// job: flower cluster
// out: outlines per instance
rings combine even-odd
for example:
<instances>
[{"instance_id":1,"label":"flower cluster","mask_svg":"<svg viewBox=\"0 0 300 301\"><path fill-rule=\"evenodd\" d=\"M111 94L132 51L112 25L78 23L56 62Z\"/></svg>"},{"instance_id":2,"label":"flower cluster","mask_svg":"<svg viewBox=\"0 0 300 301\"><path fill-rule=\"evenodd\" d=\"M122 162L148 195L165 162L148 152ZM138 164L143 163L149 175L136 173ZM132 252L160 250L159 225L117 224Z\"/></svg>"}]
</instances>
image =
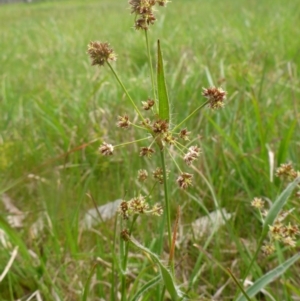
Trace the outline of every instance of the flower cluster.
<instances>
[{"instance_id":1,"label":"flower cluster","mask_svg":"<svg viewBox=\"0 0 300 301\"><path fill-rule=\"evenodd\" d=\"M275 250L275 241L280 242L287 246L294 247L296 246L296 236L300 234L300 232L297 225L289 223L285 225L284 221L286 218L293 210L288 211L281 211L275 221L273 225L269 225L269 241L262 247L262 251L263 251L265 255L271 255ZM263 216L265 216L269 213L264 208L264 201L260 198L254 198L250 205L260 210Z\"/></svg>"},{"instance_id":2,"label":"flower cluster","mask_svg":"<svg viewBox=\"0 0 300 301\"><path fill-rule=\"evenodd\" d=\"M103 144L99 147L99 151L102 155L107 156L112 155L114 150L114 147L112 145L105 142L103 142Z\"/></svg>"},{"instance_id":3,"label":"flower cluster","mask_svg":"<svg viewBox=\"0 0 300 301\"><path fill-rule=\"evenodd\" d=\"M298 177L300 177L300 173L299 171L295 171L292 165L292 163L287 163L285 164L281 164L280 167L278 167L275 174L278 177L282 177L280 178L286 179L289 181L291 181L297 178Z\"/></svg>"},{"instance_id":4,"label":"flower cluster","mask_svg":"<svg viewBox=\"0 0 300 301\"><path fill-rule=\"evenodd\" d=\"M221 88L212 87L208 88L203 88L203 90L202 95L209 100L209 107L213 109L216 109L224 107L224 102L226 98L226 94L228 93Z\"/></svg>"},{"instance_id":5,"label":"flower cluster","mask_svg":"<svg viewBox=\"0 0 300 301\"><path fill-rule=\"evenodd\" d=\"M279 177L288 181L292 181L299 177L300 177L300 171L297 171L293 168L292 163L284 163L286 164L281 164L280 167L278 167L275 173L276 176ZM298 198L300 198L300 190L296 192L295 196ZM298 186L299 188L299 185Z\"/></svg>"},{"instance_id":6,"label":"flower cluster","mask_svg":"<svg viewBox=\"0 0 300 301\"><path fill-rule=\"evenodd\" d=\"M191 146L190 148L189 146L188 152L185 154L184 159L184 161L188 164L186 165L191 165L193 161L197 159L199 156L200 152L200 148L196 146Z\"/></svg>"},{"instance_id":7,"label":"flower cluster","mask_svg":"<svg viewBox=\"0 0 300 301\"><path fill-rule=\"evenodd\" d=\"M148 214L160 216L163 212L161 205L157 204L155 204L151 209L150 207L146 200L145 196L140 195L137 197L135 197L128 201L122 201L118 209L119 214L121 215L123 219L128 219L129 217L130 216L138 214Z\"/></svg>"},{"instance_id":8,"label":"flower cluster","mask_svg":"<svg viewBox=\"0 0 300 301\"><path fill-rule=\"evenodd\" d=\"M135 23L135 28L138 29L148 30L150 24L154 24L154 23L156 19L154 15L154 7L156 3L160 6L166 6L166 5L168 1L166 0L130 0L129 3L131 6L131 13L135 13L137 17Z\"/></svg>"},{"instance_id":9,"label":"flower cluster","mask_svg":"<svg viewBox=\"0 0 300 301\"><path fill-rule=\"evenodd\" d=\"M90 42L88 46L88 50L87 52L89 55L92 61L92 66L96 65L103 66L108 60L115 61L116 61L116 56L112 48L111 49L108 43L103 43L99 42L95 41L97 42Z\"/></svg>"}]
</instances>

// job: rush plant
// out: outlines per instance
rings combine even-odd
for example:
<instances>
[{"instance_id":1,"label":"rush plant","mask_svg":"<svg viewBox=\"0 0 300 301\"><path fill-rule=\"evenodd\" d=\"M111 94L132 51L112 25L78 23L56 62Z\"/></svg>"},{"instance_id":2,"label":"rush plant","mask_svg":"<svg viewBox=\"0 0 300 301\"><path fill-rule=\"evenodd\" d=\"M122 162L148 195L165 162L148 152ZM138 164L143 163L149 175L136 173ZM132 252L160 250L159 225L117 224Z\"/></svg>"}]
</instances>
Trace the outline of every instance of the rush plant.
<instances>
[{"instance_id":1,"label":"rush plant","mask_svg":"<svg viewBox=\"0 0 300 301\"><path fill-rule=\"evenodd\" d=\"M205 109L216 110L224 107L227 92L220 87L211 87L203 88L202 95L204 100L196 99L199 104L196 109L181 120L174 120L169 112L172 105L172 112L176 114L176 105L169 97L164 67L164 62L161 47L161 42L157 39L156 69L153 65L149 40L150 27L156 22L156 6L167 7L167 0L130 0L131 13L135 16L134 25L135 30L143 32L145 41L151 85L149 89L151 96L146 100L140 101L131 95L114 67L117 56L108 42L93 41L89 43L87 51L89 55L93 66L105 67L109 69L126 96L130 106L127 113L121 116L116 116L116 126L125 131L131 127L142 133L142 138L114 145L107 141L103 142L98 151L105 156L113 156L122 147L137 143L140 147L139 155L146 160L153 160L153 157L158 156L160 164L153 170L141 169L136 171L138 180L143 184L150 180L148 176L152 173L154 184L147 195L139 192L129 196L127 200L123 199L118 210L121 221L120 236L120 246L119 267L121 300L139 300L147 292L155 287L159 290L159 297L154 300L164 300L167 291L169 297L173 300L184 300L189 298L187 292L183 292L182 288L176 284L175 276L175 243L180 210L178 209L176 218L172 220L171 201L169 190L169 186L178 185L180 189L186 190L193 186L193 176L191 172L193 164L201 155L202 150L199 145L193 143L192 133L186 126L186 122L192 118L197 118L201 110ZM160 254L155 253L133 237L132 230L138 226L138 217L143 216L155 216L158 220L162 215L166 222L168 258L165 262L160 258ZM157 274L142 285L133 284L134 292L128 284L128 272L129 250L132 246L134 250L138 250L156 266ZM154 189L162 190L163 201L152 204L151 197ZM176 171L176 183L172 183L169 179L169 170L166 162L172 162L172 172ZM243 298L250 299L237 280L231 273L227 271L243 292ZM269 221L273 222L276 216L273 209L272 217ZM248 269L250 270L257 255L256 253ZM261 239L261 244L265 238L265 229ZM286 202L287 194L280 199ZM163 235L166 229L161 229ZM264 229L269 228L268 224ZM288 188L289 193L292 188Z\"/></svg>"},{"instance_id":2,"label":"rush plant","mask_svg":"<svg viewBox=\"0 0 300 301\"><path fill-rule=\"evenodd\" d=\"M151 287L163 282L161 298L163 300L166 289L173 300L181 300L185 298L183 293L175 283L174 254L177 222L173 223L174 229L172 232L171 208L169 192L168 173L166 162L166 156L170 156L178 172L176 183L182 189L187 189L193 185L193 174L182 169L177 159L169 149L175 148L188 169L201 154L201 148L197 145L190 145L190 137L192 133L184 126L187 120L197 115L202 108L208 107L213 110L223 108L227 93L221 88L214 87L204 88L202 94L205 100L202 104L199 100L199 105L193 112L177 123L171 119L170 110L170 103L165 76L163 58L160 40L157 41L156 76L154 71L149 43L149 29L155 22L155 6L166 7L168 0L132 0L128 2L131 7L131 13L135 15L134 28L144 32L153 96L139 104L129 93L112 64L117 60L117 56L111 46L106 42L93 41L88 44L88 52L93 66L108 67L113 74L138 118L136 122L131 121L128 114L117 117L117 127L125 130L132 126L144 133L144 138L116 145L111 144L107 142L103 142L99 149L100 153L105 156L111 156L121 147L133 143L143 143L138 154L148 160L157 154L160 158L160 165L152 173L155 181L163 185L164 201L151 206L149 200L151 195L136 194L129 200L123 200L119 208L119 213L122 219L120 263L121 283L121 300L125 301L129 295L126 285L126 281L129 245L131 245L148 255L158 267L160 272L156 278L152 279L136 292L132 300L137 300L140 295ZM139 215L151 215L160 216L164 213L167 223L167 240L169 251L168 264L163 263L159 257L132 237L131 233ZM147 180L149 172L145 170L138 170L138 180L143 183Z\"/></svg>"}]
</instances>

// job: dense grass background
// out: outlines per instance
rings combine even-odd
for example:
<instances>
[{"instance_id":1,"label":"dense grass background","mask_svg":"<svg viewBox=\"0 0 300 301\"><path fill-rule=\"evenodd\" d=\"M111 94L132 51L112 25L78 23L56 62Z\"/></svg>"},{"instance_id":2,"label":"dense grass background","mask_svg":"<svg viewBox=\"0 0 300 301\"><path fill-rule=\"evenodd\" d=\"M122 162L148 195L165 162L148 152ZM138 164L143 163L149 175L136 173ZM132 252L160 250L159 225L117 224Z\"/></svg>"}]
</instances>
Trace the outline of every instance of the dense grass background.
<instances>
[{"instance_id":1,"label":"dense grass background","mask_svg":"<svg viewBox=\"0 0 300 301\"><path fill-rule=\"evenodd\" d=\"M151 85L147 65L143 34L132 29L133 19L126 0L95 1L71 1L41 2L0 6L1 31L0 36L0 103L1 107L0 140L1 191L10 196L17 207L28 214L23 228L16 230L7 229L11 239L19 239L20 254L6 278L0 285L0 300L12 300L28 295L39 288L44 300L80 300L82 288L91 269L91 261L98 256L104 260L97 270L90 296L91 300L109 300L111 276L113 222L97 226L97 232L81 232L77 225L85 210L94 206L86 194L90 192L98 205L125 196L129 198L138 190L135 181L138 168L155 166L138 157L138 146L123 148L112 158L99 157L97 149L102 139L118 145L141 135L133 130L123 133L115 125L116 116L125 112L134 117L126 99L108 69L91 68L86 52L89 40L108 41L119 56L115 66L134 99L138 102L151 96ZM167 8L159 10L156 23L149 32L154 56L156 39L161 39L173 116L172 123L176 124L203 101L202 88L213 84L220 85L228 91L228 101L224 110L213 112L206 110L187 124L203 148L203 154L196 166L209 181L210 186L195 172L195 186L187 193L180 192L174 184L171 189L174 213L179 204L182 208L182 222L190 232L189 223L215 209L210 185L214 191L221 207L234 214L231 224L232 231L227 227L216 233L208 248L213 257L227 267L231 267L238 277L244 272L248 262L243 245L253 251L261 226L249 202L256 196L264 196L273 201L284 186L276 179L272 182L270 176L270 150L275 156L275 166L291 160L299 170L300 127L299 102L300 29L299 23L300 7L298 1L264 0L232 0L220 1L174 0ZM185 271L178 276L186 288L193 278L192 290L196 299L200 296L211 298L227 280L227 276L212 262L199 257L198 251L187 245L179 247L177 258L179 269ZM278 300L299 300L299 267L294 267L282 281L273 285L272 291ZM148 220L142 222L137 237L142 238L146 245L161 250L160 240L152 235L162 223ZM253 273L253 280L291 255L286 249L270 259L259 258L259 267ZM30 235L30 227L44 211L49 215L47 229L34 240ZM227 284L219 300L231 300L237 290L233 284ZM9 259L8 250L2 249L0 261L0 272ZM63 154L95 139L100 141L67 155ZM37 253L39 264L27 255L27 248ZM196 260L204 270L196 276L193 269ZM131 275L134 280L140 261L136 259ZM288 206L296 208L294 216L300 215L296 201L292 200ZM144 300L156 300L152 292ZM1 221L7 214L3 207ZM158 191L152 199L162 197ZM34 174L37 178L28 178L28 174ZM152 232L142 230L152 226Z\"/></svg>"}]
</instances>

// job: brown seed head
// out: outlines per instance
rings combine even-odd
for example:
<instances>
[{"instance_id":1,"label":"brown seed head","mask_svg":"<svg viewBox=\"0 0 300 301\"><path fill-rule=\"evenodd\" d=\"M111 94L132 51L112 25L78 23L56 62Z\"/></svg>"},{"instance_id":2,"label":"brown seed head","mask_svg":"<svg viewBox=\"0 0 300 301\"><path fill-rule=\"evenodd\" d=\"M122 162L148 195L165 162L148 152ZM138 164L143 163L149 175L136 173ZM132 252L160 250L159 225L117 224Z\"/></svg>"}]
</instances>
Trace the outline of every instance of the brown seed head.
<instances>
[{"instance_id":1,"label":"brown seed head","mask_svg":"<svg viewBox=\"0 0 300 301\"><path fill-rule=\"evenodd\" d=\"M163 140L167 143L171 145L175 144L176 140L172 135L172 133L168 131L169 132L164 133L163 138Z\"/></svg>"},{"instance_id":2,"label":"brown seed head","mask_svg":"<svg viewBox=\"0 0 300 301\"><path fill-rule=\"evenodd\" d=\"M151 99L146 100L148 101L142 101L142 105L144 110L148 110L153 107L153 106L155 103L155 101Z\"/></svg>"},{"instance_id":3,"label":"brown seed head","mask_svg":"<svg viewBox=\"0 0 300 301\"><path fill-rule=\"evenodd\" d=\"M186 155L185 153L184 160L185 161L187 165L191 165L193 161L197 159L199 157L200 151L201 151L199 147L195 146L191 146L191 148L190 146Z\"/></svg>"},{"instance_id":4,"label":"brown seed head","mask_svg":"<svg viewBox=\"0 0 300 301\"><path fill-rule=\"evenodd\" d=\"M298 175L297 171L294 170L292 164L293 163L287 163L285 164L281 164L280 167L278 167L275 174L277 177L281 177L286 179L289 180L294 180Z\"/></svg>"},{"instance_id":5,"label":"brown seed head","mask_svg":"<svg viewBox=\"0 0 300 301\"><path fill-rule=\"evenodd\" d=\"M149 206L146 201L144 196L140 195L140 196L134 198L129 201L129 209L130 213L135 214L143 214L149 207Z\"/></svg>"},{"instance_id":6,"label":"brown seed head","mask_svg":"<svg viewBox=\"0 0 300 301\"><path fill-rule=\"evenodd\" d=\"M124 229L121 231L121 235L120 235L123 240L126 241L130 241L130 233L128 229Z\"/></svg>"},{"instance_id":7,"label":"brown seed head","mask_svg":"<svg viewBox=\"0 0 300 301\"><path fill-rule=\"evenodd\" d=\"M102 155L107 156L112 155L114 150L114 147L112 145L105 142L99 147L99 151Z\"/></svg>"},{"instance_id":8,"label":"brown seed head","mask_svg":"<svg viewBox=\"0 0 300 301\"><path fill-rule=\"evenodd\" d=\"M186 173L182 173L177 179L177 182L180 188L185 189L189 187L190 186L192 186L192 179L193 175L191 174Z\"/></svg>"},{"instance_id":9,"label":"brown seed head","mask_svg":"<svg viewBox=\"0 0 300 301\"><path fill-rule=\"evenodd\" d=\"M129 209L128 202L124 201L119 205L118 211L120 215L121 215L123 219L128 219L129 215Z\"/></svg>"},{"instance_id":10,"label":"brown seed head","mask_svg":"<svg viewBox=\"0 0 300 301\"><path fill-rule=\"evenodd\" d=\"M157 167L155 171L152 172L154 179L155 179L161 184L163 184L163 179L164 181L163 174L163 169L159 167ZM168 176L168 175L170 171L168 169L167 171L167 178Z\"/></svg>"},{"instance_id":11,"label":"brown seed head","mask_svg":"<svg viewBox=\"0 0 300 301\"><path fill-rule=\"evenodd\" d=\"M94 42L90 42L88 46L88 51L87 51L92 61L92 66L95 65L103 66L108 60L115 61L116 61L116 56L112 48L110 48L108 43Z\"/></svg>"},{"instance_id":12,"label":"brown seed head","mask_svg":"<svg viewBox=\"0 0 300 301\"><path fill-rule=\"evenodd\" d=\"M140 169L142 170L138 170L138 181L140 182L144 182L148 177L148 173L147 171L143 169L144 170Z\"/></svg>"},{"instance_id":13,"label":"brown seed head","mask_svg":"<svg viewBox=\"0 0 300 301\"><path fill-rule=\"evenodd\" d=\"M166 133L168 131L169 127L169 125L167 121L163 120L158 120L153 123L152 128L155 134L156 133Z\"/></svg>"},{"instance_id":14,"label":"brown seed head","mask_svg":"<svg viewBox=\"0 0 300 301\"><path fill-rule=\"evenodd\" d=\"M152 7L155 5L156 1L157 0L130 0L129 3L131 6L131 13L136 13L134 14L141 15L148 14L152 12Z\"/></svg>"},{"instance_id":15,"label":"brown seed head","mask_svg":"<svg viewBox=\"0 0 300 301\"><path fill-rule=\"evenodd\" d=\"M151 158L153 153L154 153L154 150L152 148L146 147L142 147L140 150L140 156L146 156L147 158Z\"/></svg>"},{"instance_id":16,"label":"brown seed head","mask_svg":"<svg viewBox=\"0 0 300 301\"><path fill-rule=\"evenodd\" d=\"M224 105L224 100L226 99L226 95L227 93L221 88L212 87L208 88L203 88L203 90L202 95L209 100L209 104L208 104L210 108L215 109L222 108Z\"/></svg>"},{"instance_id":17,"label":"brown seed head","mask_svg":"<svg viewBox=\"0 0 300 301\"><path fill-rule=\"evenodd\" d=\"M135 29L137 30L141 29L144 30L148 30L150 24L153 25L156 19L154 15L151 13L147 14L145 14L140 18L136 20L135 25Z\"/></svg>"},{"instance_id":18,"label":"brown seed head","mask_svg":"<svg viewBox=\"0 0 300 301\"><path fill-rule=\"evenodd\" d=\"M188 141L189 139L189 137L188 136L192 133L190 132L185 128L186 129L182 129L179 134L179 137L185 141Z\"/></svg>"},{"instance_id":19,"label":"brown seed head","mask_svg":"<svg viewBox=\"0 0 300 301\"><path fill-rule=\"evenodd\" d=\"M126 115L122 116L118 116L118 119L117 126L125 129L129 128L130 124L129 117Z\"/></svg>"}]
</instances>

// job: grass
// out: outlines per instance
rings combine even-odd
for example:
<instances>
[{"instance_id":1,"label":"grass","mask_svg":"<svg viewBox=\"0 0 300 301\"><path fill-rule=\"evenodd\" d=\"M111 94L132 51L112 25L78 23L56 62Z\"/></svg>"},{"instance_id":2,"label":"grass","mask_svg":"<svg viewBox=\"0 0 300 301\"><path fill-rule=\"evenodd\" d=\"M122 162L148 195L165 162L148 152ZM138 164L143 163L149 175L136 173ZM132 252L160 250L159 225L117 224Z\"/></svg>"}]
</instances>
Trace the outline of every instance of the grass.
<instances>
[{"instance_id":1,"label":"grass","mask_svg":"<svg viewBox=\"0 0 300 301\"><path fill-rule=\"evenodd\" d=\"M114 126L116 115L126 112L127 102L108 69L91 68L86 52L86 46L90 40L108 41L118 55L116 68L136 101L144 100L151 95L151 80L147 72L147 62L142 33L131 29L133 20L126 1L65 1L7 5L0 6L1 31L0 35L0 103L1 107L0 148L1 191L7 193L13 200L14 205L27 214L24 226L16 231L5 225L6 210L1 216L1 224L6 230L13 246L19 245L19 254L6 277L0 284L0 300L15 300L39 290L46 300L81 300L82 292L96 257L102 258L91 281L90 300L116 300L117 283L112 274L114 227L113 220L99 225L96 232L81 232L77 225L86 209L93 207L93 203L85 194L90 193L98 205L132 194L137 190L135 183L136 171L146 164L142 158L131 155L138 152L137 146L122 148L120 156L108 160L98 155L97 148L103 139L115 144L127 141L135 135L132 129L124 134ZM208 245L207 250L213 258L224 266L232 269L237 278L242 277L249 263L245 248L252 252L260 236L261 226L255 212L249 205L254 196L263 196L274 200L284 187L278 180L270 181L270 150L275 154L275 166L291 160L299 170L300 125L299 110L299 68L298 19L300 8L295 1L279 1L236 0L216 1L175 0L164 10L160 10L156 25L150 29L151 46L155 55L155 36L160 38L165 61L165 70L172 108L174 124L185 116L182 112L191 112L202 102L201 89L211 84L222 85L228 92L228 102L224 110L213 113L205 111L187 124L199 138L204 154L195 167L202 172L195 175L195 184L188 194L177 189L171 190L173 217L179 204L182 208L182 221L189 233L191 222L215 209L213 192L221 207L234 214L231 233L226 226L216 233ZM209 299L226 283L228 276L187 242L176 251L178 277L185 285L190 281L195 300L201 296ZM299 300L299 270L296 265L290 269L280 281L274 282L269 290L279 300ZM163 249L162 240L152 235L162 224L155 221L141 221L140 230L151 227L151 231L136 231L134 235L154 251ZM292 252L278 249L277 254L269 258L259 257L253 275L254 280L291 256ZM148 280L155 274L152 267L141 257L131 254L131 283L141 270L140 278ZM41 214L47 214L48 220L46 229L35 239L30 234L30 227ZM232 300L238 289L230 281L221 293L220 300ZM8 249L2 248L0 259L1 272L11 256ZM69 151L96 139L95 143L64 156ZM296 220L299 213L296 201L292 199L287 207L296 207L294 214ZM143 300L158 300L152 290ZM36 260L29 254L28 249L36 254ZM201 270L193 270L196 261ZM27 174L34 174L36 178L28 178ZM161 199L158 192L153 198Z\"/></svg>"}]
</instances>

